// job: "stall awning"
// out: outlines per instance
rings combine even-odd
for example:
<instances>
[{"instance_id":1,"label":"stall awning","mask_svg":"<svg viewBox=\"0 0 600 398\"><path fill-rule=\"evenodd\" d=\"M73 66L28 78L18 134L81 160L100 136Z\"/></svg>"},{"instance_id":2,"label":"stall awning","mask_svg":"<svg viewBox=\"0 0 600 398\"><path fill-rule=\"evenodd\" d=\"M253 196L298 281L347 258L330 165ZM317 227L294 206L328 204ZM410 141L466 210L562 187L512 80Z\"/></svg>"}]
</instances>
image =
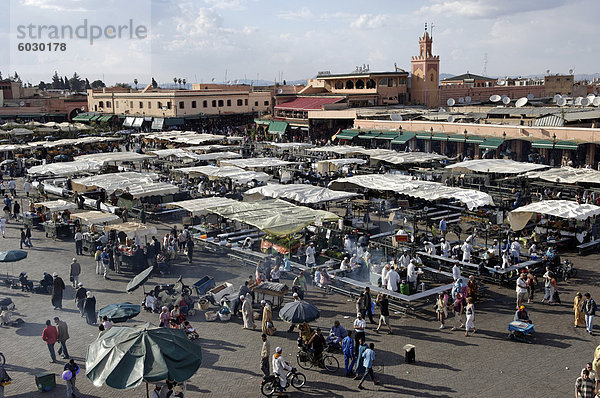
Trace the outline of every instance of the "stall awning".
<instances>
[{"instance_id":1,"label":"stall awning","mask_svg":"<svg viewBox=\"0 0 600 398\"><path fill-rule=\"evenodd\" d=\"M393 140L399 137L401 133L399 132L389 131L391 132L383 132L378 136L375 138L378 140Z\"/></svg>"},{"instance_id":2,"label":"stall awning","mask_svg":"<svg viewBox=\"0 0 600 398\"><path fill-rule=\"evenodd\" d=\"M448 141L453 142L464 142L466 141L466 137L464 135L460 134L456 134L452 135L449 135L448 137Z\"/></svg>"},{"instance_id":3,"label":"stall awning","mask_svg":"<svg viewBox=\"0 0 600 398\"><path fill-rule=\"evenodd\" d=\"M271 121L270 120L258 119L254 119L254 123L258 124L259 125L269 125Z\"/></svg>"},{"instance_id":4,"label":"stall awning","mask_svg":"<svg viewBox=\"0 0 600 398\"><path fill-rule=\"evenodd\" d=\"M549 170L526 173L528 178L538 178L546 181L567 184L585 183L588 184L600 184L600 171L584 168L575 168L567 166L557 168L553 168Z\"/></svg>"},{"instance_id":5,"label":"stall awning","mask_svg":"<svg viewBox=\"0 0 600 398\"><path fill-rule=\"evenodd\" d=\"M468 143L479 144L483 143L485 139L484 137L476 136L472 135L474 136L467 136L467 138L466 142Z\"/></svg>"},{"instance_id":6,"label":"stall awning","mask_svg":"<svg viewBox=\"0 0 600 398\"><path fill-rule=\"evenodd\" d=\"M151 129L154 130L162 130L164 123L164 118L154 118L152 124Z\"/></svg>"},{"instance_id":7,"label":"stall awning","mask_svg":"<svg viewBox=\"0 0 600 398\"><path fill-rule=\"evenodd\" d=\"M557 149L576 150L578 149L578 143L570 141L558 141L556 144L555 148Z\"/></svg>"},{"instance_id":8,"label":"stall awning","mask_svg":"<svg viewBox=\"0 0 600 398\"><path fill-rule=\"evenodd\" d=\"M504 141L503 139L499 138L486 138L479 146L479 148L486 149L497 149Z\"/></svg>"},{"instance_id":9,"label":"stall awning","mask_svg":"<svg viewBox=\"0 0 600 398\"><path fill-rule=\"evenodd\" d=\"M133 121L132 127L136 127L137 128L142 127L143 121L144 123L144 118L135 118L134 123Z\"/></svg>"},{"instance_id":10,"label":"stall awning","mask_svg":"<svg viewBox=\"0 0 600 398\"><path fill-rule=\"evenodd\" d=\"M134 117L126 117L124 121L122 126L125 127L132 127L133 123L134 123L135 119Z\"/></svg>"},{"instance_id":11,"label":"stall awning","mask_svg":"<svg viewBox=\"0 0 600 398\"><path fill-rule=\"evenodd\" d=\"M344 192L340 191L334 191L327 188L320 187L307 184L288 184L284 185L276 184L269 184L263 186L251 189L244 193L245 197L259 196L266 197L286 199L303 204L312 204L345 200L359 195L355 193Z\"/></svg>"},{"instance_id":12,"label":"stall awning","mask_svg":"<svg viewBox=\"0 0 600 398\"><path fill-rule=\"evenodd\" d=\"M462 173L467 172L493 173L508 174L519 174L528 172L534 170L544 169L549 166L539 164L519 162L507 159L475 159L456 163L452 165L446 166L446 169Z\"/></svg>"},{"instance_id":13,"label":"stall awning","mask_svg":"<svg viewBox=\"0 0 600 398\"><path fill-rule=\"evenodd\" d=\"M540 140L532 142L532 148L559 149L573 150L577 150L579 144L575 142L571 141L556 141L555 143L551 140Z\"/></svg>"},{"instance_id":14,"label":"stall awning","mask_svg":"<svg viewBox=\"0 0 600 398\"><path fill-rule=\"evenodd\" d=\"M337 135L336 138L339 139L351 140L360 134L360 132L356 130L353 130L349 129L347 130L342 130L342 132Z\"/></svg>"},{"instance_id":15,"label":"stall awning","mask_svg":"<svg viewBox=\"0 0 600 398\"><path fill-rule=\"evenodd\" d=\"M559 200L545 200L520 207L512 211L509 216L510 225L513 230L518 231L524 228L535 213L544 214L566 219L585 220L600 214L600 207L589 204L579 204L575 201Z\"/></svg>"},{"instance_id":16,"label":"stall awning","mask_svg":"<svg viewBox=\"0 0 600 398\"><path fill-rule=\"evenodd\" d=\"M71 214L71 219L79 219L83 224L90 225L94 224L98 225L106 223L112 223L120 220L120 217L114 214L97 211L89 211L87 212L77 213Z\"/></svg>"},{"instance_id":17,"label":"stall awning","mask_svg":"<svg viewBox=\"0 0 600 398\"><path fill-rule=\"evenodd\" d=\"M96 114L84 112L86 113L81 113L75 116L72 120L73 121L88 121Z\"/></svg>"},{"instance_id":18,"label":"stall awning","mask_svg":"<svg viewBox=\"0 0 600 398\"><path fill-rule=\"evenodd\" d=\"M316 110L322 110L323 105L332 104L344 100L344 98L336 97L299 97L291 101L277 105L274 109L285 110L299 111Z\"/></svg>"},{"instance_id":19,"label":"stall awning","mask_svg":"<svg viewBox=\"0 0 600 398\"><path fill-rule=\"evenodd\" d=\"M41 202L35 203L35 207L40 206L47 208L50 211L58 211L71 210L77 208L76 204L72 202L68 202L63 200L54 200L56 201L51 201Z\"/></svg>"},{"instance_id":20,"label":"stall awning","mask_svg":"<svg viewBox=\"0 0 600 398\"><path fill-rule=\"evenodd\" d=\"M416 136L416 133L412 132L402 132L402 134L396 138L391 141L391 144L404 144Z\"/></svg>"},{"instance_id":21,"label":"stall awning","mask_svg":"<svg viewBox=\"0 0 600 398\"><path fill-rule=\"evenodd\" d=\"M114 115L103 115L105 116L101 116L98 120L97 118L97 121L102 122L109 122L113 116Z\"/></svg>"},{"instance_id":22,"label":"stall awning","mask_svg":"<svg viewBox=\"0 0 600 398\"><path fill-rule=\"evenodd\" d=\"M429 140L431 138L431 134L429 133L417 133L416 136L417 139Z\"/></svg>"},{"instance_id":23,"label":"stall awning","mask_svg":"<svg viewBox=\"0 0 600 398\"><path fill-rule=\"evenodd\" d=\"M433 135L432 140L437 141L449 141L449 136L446 134L441 133L437 133ZM464 137L462 137L463 142L464 141Z\"/></svg>"},{"instance_id":24,"label":"stall awning","mask_svg":"<svg viewBox=\"0 0 600 398\"><path fill-rule=\"evenodd\" d=\"M184 119L182 118L167 118L164 120L164 124L167 126L176 126L183 125L184 123Z\"/></svg>"},{"instance_id":25,"label":"stall awning","mask_svg":"<svg viewBox=\"0 0 600 398\"><path fill-rule=\"evenodd\" d=\"M271 134L280 134L280 135L285 133L288 125L288 123L283 121L272 121L269 123L268 132Z\"/></svg>"},{"instance_id":26,"label":"stall awning","mask_svg":"<svg viewBox=\"0 0 600 398\"><path fill-rule=\"evenodd\" d=\"M359 135L358 138L363 139L370 140L375 138L379 136L382 133L375 131L370 131Z\"/></svg>"}]
</instances>

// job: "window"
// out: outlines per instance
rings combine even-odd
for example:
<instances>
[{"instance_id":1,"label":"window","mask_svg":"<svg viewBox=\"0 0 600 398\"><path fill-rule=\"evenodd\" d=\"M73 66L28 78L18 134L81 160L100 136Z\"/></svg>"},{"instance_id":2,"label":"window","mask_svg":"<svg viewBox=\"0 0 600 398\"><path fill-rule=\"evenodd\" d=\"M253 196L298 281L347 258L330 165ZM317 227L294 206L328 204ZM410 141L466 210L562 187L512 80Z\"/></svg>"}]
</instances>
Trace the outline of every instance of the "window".
<instances>
[{"instance_id":1,"label":"window","mask_svg":"<svg viewBox=\"0 0 600 398\"><path fill-rule=\"evenodd\" d=\"M264 106L269 106L269 101L264 101Z\"/></svg>"},{"instance_id":2,"label":"window","mask_svg":"<svg viewBox=\"0 0 600 398\"><path fill-rule=\"evenodd\" d=\"M143 107L143 102L141 101L139 101L139 108L142 109Z\"/></svg>"},{"instance_id":3,"label":"window","mask_svg":"<svg viewBox=\"0 0 600 398\"><path fill-rule=\"evenodd\" d=\"M257 107L259 105L258 101L255 101L254 105Z\"/></svg>"},{"instance_id":4,"label":"window","mask_svg":"<svg viewBox=\"0 0 600 398\"><path fill-rule=\"evenodd\" d=\"M379 85L382 86L387 86L388 82L388 79L386 78L382 78L381 80L380 78Z\"/></svg>"},{"instance_id":5,"label":"window","mask_svg":"<svg viewBox=\"0 0 600 398\"><path fill-rule=\"evenodd\" d=\"M118 100L115 104L117 109L119 108L119 103Z\"/></svg>"},{"instance_id":6,"label":"window","mask_svg":"<svg viewBox=\"0 0 600 398\"><path fill-rule=\"evenodd\" d=\"M111 103L112 102L108 101L106 103L107 108L111 108Z\"/></svg>"},{"instance_id":7,"label":"window","mask_svg":"<svg viewBox=\"0 0 600 398\"><path fill-rule=\"evenodd\" d=\"M227 106L230 107L231 105L231 99L228 99L227 102Z\"/></svg>"},{"instance_id":8,"label":"window","mask_svg":"<svg viewBox=\"0 0 600 398\"><path fill-rule=\"evenodd\" d=\"M218 100L218 107L223 107L224 105L224 101L222 100Z\"/></svg>"},{"instance_id":9,"label":"window","mask_svg":"<svg viewBox=\"0 0 600 398\"><path fill-rule=\"evenodd\" d=\"M365 85L363 80L357 80L356 83L355 88L358 89L364 89Z\"/></svg>"},{"instance_id":10,"label":"window","mask_svg":"<svg viewBox=\"0 0 600 398\"><path fill-rule=\"evenodd\" d=\"M179 104L179 109L184 109L185 105L184 107L184 101L180 101Z\"/></svg>"},{"instance_id":11,"label":"window","mask_svg":"<svg viewBox=\"0 0 600 398\"><path fill-rule=\"evenodd\" d=\"M245 106L248 106L248 100L247 97L244 101Z\"/></svg>"},{"instance_id":12,"label":"window","mask_svg":"<svg viewBox=\"0 0 600 398\"><path fill-rule=\"evenodd\" d=\"M172 104L169 100L169 102L167 102L167 109L169 109L170 111Z\"/></svg>"},{"instance_id":13,"label":"window","mask_svg":"<svg viewBox=\"0 0 600 398\"><path fill-rule=\"evenodd\" d=\"M102 108L104 107L104 102L102 101L99 102L99 107Z\"/></svg>"},{"instance_id":14,"label":"window","mask_svg":"<svg viewBox=\"0 0 600 398\"><path fill-rule=\"evenodd\" d=\"M159 110L163 108L161 107L163 107L161 102L159 100L157 103L157 107Z\"/></svg>"},{"instance_id":15,"label":"window","mask_svg":"<svg viewBox=\"0 0 600 398\"><path fill-rule=\"evenodd\" d=\"M237 106L242 106L243 104L243 103L242 99L238 99L237 102Z\"/></svg>"},{"instance_id":16,"label":"window","mask_svg":"<svg viewBox=\"0 0 600 398\"><path fill-rule=\"evenodd\" d=\"M147 106L148 109L151 109L151 101L148 101Z\"/></svg>"},{"instance_id":17,"label":"window","mask_svg":"<svg viewBox=\"0 0 600 398\"><path fill-rule=\"evenodd\" d=\"M395 84L395 79L391 78L389 78L388 81L388 87L393 87L397 84Z\"/></svg>"},{"instance_id":18,"label":"window","mask_svg":"<svg viewBox=\"0 0 600 398\"><path fill-rule=\"evenodd\" d=\"M366 87L368 89L374 89L376 86L376 84L374 80L373 79L369 79L367 82Z\"/></svg>"},{"instance_id":19,"label":"window","mask_svg":"<svg viewBox=\"0 0 600 398\"><path fill-rule=\"evenodd\" d=\"M191 104L192 108L197 108L197 104L196 101L192 101L192 106Z\"/></svg>"},{"instance_id":20,"label":"window","mask_svg":"<svg viewBox=\"0 0 600 398\"><path fill-rule=\"evenodd\" d=\"M349 79L346 83L345 88L348 89L354 89L354 83L350 80Z\"/></svg>"},{"instance_id":21,"label":"window","mask_svg":"<svg viewBox=\"0 0 600 398\"><path fill-rule=\"evenodd\" d=\"M130 106L128 107L133 108L133 101L130 101Z\"/></svg>"},{"instance_id":22,"label":"window","mask_svg":"<svg viewBox=\"0 0 600 398\"><path fill-rule=\"evenodd\" d=\"M215 107L217 107L217 101L216 100L212 100L212 105L213 109Z\"/></svg>"},{"instance_id":23,"label":"window","mask_svg":"<svg viewBox=\"0 0 600 398\"><path fill-rule=\"evenodd\" d=\"M343 81L336 81L335 84L335 89L342 89L344 88L344 84Z\"/></svg>"},{"instance_id":24,"label":"window","mask_svg":"<svg viewBox=\"0 0 600 398\"><path fill-rule=\"evenodd\" d=\"M434 76L432 73L430 76L430 81L433 82L434 80ZM478 85L479 87L479 84Z\"/></svg>"},{"instance_id":25,"label":"window","mask_svg":"<svg viewBox=\"0 0 600 398\"><path fill-rule=\"evenodd\" d=\"M203 100L203 108L207 108L208 106L208 102L207 100Z\"/></svg>"}]
</instances>

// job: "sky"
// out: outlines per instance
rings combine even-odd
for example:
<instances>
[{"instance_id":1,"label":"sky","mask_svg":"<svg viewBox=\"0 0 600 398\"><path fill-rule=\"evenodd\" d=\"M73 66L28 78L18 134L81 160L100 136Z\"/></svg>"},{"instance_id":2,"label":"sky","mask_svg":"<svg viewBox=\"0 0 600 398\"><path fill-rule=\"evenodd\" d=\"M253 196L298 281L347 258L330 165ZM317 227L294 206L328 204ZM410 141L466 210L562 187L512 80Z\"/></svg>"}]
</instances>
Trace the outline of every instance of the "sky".
<instances>
[{"instance_id":1,"label":"sky","mask_svg":"<svg viewBox=\"0 0 600 398\"><path fill-rule=\"evenodd\" d=\"M247 80L294 81L313 77L320 71L351 73L357 65L368 64L372 71L391 71L395 65L409 71L411 56L418 54L418 37L423 34L425 22L433 26L433 52L440 56L440 73L457 74L468 72L493 76L514 76L543 75L547 69L554 73L590 73L600 72L600 53L597 42L600 2L596 0L427 0L420 1L388 0L366 2L351 0L304 1L260 0L102 0L2 0L3 8L9 8L9 18L0 18L0 55L0 71L4 75L17 71L24 80L36 84L41 80L48 82L55 70L62 76L71 76L75 72L92 80L101 79L108 83L140 81L149 82L152 76L160 83L172 83L174 77L185 78L188 83L199 82ZM28 25L41 26L80 26L85 20L101 29L110 29L114 25L142 26L146 34L139 37L99 38L90 44L91 29L87 39L18 37ZM65 51L34 52L18 47L38 42L65 43Z\"/></svg>"}]
</instances>

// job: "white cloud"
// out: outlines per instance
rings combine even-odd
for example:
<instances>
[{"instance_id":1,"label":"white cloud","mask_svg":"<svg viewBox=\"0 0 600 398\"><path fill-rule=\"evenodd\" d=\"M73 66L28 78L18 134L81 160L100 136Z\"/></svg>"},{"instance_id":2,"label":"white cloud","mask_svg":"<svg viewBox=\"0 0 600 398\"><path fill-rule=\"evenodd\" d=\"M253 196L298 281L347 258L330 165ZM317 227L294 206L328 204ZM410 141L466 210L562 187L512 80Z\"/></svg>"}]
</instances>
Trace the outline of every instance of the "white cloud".
<instances>
[{"instance_id":1,"label":"white cloud","mask_svg":"<svg viewBox=\"0 0 600 398\"><path fill-rule=\"evenodd\" d=\"M89 2L82 0L22 0L22 6L55 11L89 11L94 7L88 7Z\"/></svg>"},{"instance_id":2,"label":"white cloud","mask_svg":"<svg viewBox=\"0 0 600 398\"><path fill-rule=\"evenodd\" d=\"M236 11L246 10L246 4L249 0L205 0L206 4L210 5L211 8L220 9L224 9Z\"/></svg>"},{"instance_id":3,"label":"white cloud","mask_svg":"<svg viewBox=\"0 0 600 398\"><path fill-rule=\"evenodd\" d=\"M179 11L178 15L174 17L172 22L175 27L175 34L170 35L170 40L167 44L172 48L217 48L228 45L229 37L234 33L234 29L224 27L222 16L212 9L208 8L195 8L189 3L179 5Z\"/></svg>"},{"instance_id":4,"label":"white cloud","mask_svg":"<svg viewBox=\"0 0 600 398\"><path fill-rule=\"evenodd\" d=\"M567 3L567 0L504 0L500 1L496 0L435 0L432 5L422 7L419 11L420 14L430 14L448 16L457 16L469 18L493 18L510 15L521 14L525 12L546 10L555 8Z\"/></svg>"},{"instance_id":5,"label":"white cloud","mask_svg":"<svg viewBox=\"0 0 600 398\"><path fill-rule=\"evenodd\" d=\"M306 7L304 7L299 10L286 11L278 12L277 16L284 19L291 20L305 20L313 18L313 15L311 11Z\"/></svg>"},{"instance_id":6,"label":"white cloud","mask_svg":"<svg viewBox=\"0 0 600 398\"><path fill-rule=\"evenodd\" d=\"M377 15L369 14L360 14L357 19L350 23L350 27L357 29L377 29L386 26L388 20L388 16L381 14Z\"/></svg>"}]
</instances>

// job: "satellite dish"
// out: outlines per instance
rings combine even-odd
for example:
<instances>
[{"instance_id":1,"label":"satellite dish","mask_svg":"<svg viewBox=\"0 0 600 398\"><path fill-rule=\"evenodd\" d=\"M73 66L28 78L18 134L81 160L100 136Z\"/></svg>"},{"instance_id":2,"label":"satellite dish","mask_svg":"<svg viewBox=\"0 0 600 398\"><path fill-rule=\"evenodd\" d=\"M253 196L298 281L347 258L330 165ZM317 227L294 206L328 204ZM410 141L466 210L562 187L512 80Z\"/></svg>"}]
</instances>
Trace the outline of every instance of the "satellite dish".
<instances>
[{"instance_id":1,"label":"satellite dish","mask_svg":"<svg viewBox=\"0 0 600 398\"><path fill-rule=\"evenodd\" d=\"M501 101L502 98L498 95L494 95L490 96L489 100L492 102L497 102Z\"/></svg>"},{"instance_id":2,"label":"satellite dish","mask_svg":"<svg viewBox=\"0 0 600 398\"><path fill-rule=\"evenodd\" d=\"M593 103L594 100L596 96L593 94L588 94L586 98L591 102L589 103Z\"/></svg>"},{"instance_id":3,"label":"satellite dish","mask_svg":"<svg viewBox=\"0 0 600 398\"><path fill-rule=\"evenodd\" d=\"M450 106L454 106L455 104L455 100L453 98L449 98L447 101L447 105Z\"/></svg>"},{"instance_id":4,"label":"satellite dish","mask_svg":"<svg viewBox=\"0 0 600 398\"><path fill-rule=\"evenodd\" d=\"M506 81L502 80L501 80L496 83L500 86L504 86L506 83Z\"/></svg>"},{"instance_id":5,"label":"satellite dish","mask_svg":"<svg viewBox=\"0 0 600 398\"><path fill-rule=\"evenodd\" d=\"M455 117L454 115L450 115L449 117L448 115L447 121L451 123L455 121Z\"/></svg>"},{"instance_id":6,"label":"satellite dish","mask_svg":"<svg viewBox=\"0 0 600 398\"><path fill-rule=\"evenodd\" d=\"M507 96L503 98L502 101L504 105L508 105L511 101L511 99Z\"/></svg>"},{"instance_id":7,"label":"satellite dish","mask_svg":"<svg viewBox=\"0 0 600 398\"><path fill-rule=\"evenodd\" d=\"M461 104L465 102L465 99L463 97L459 97L458 102Z\"/></svg>"},{"instance_id":8,"label":"satellite dish","mask_svg":"<svg viewBox=\"0 0 600 398\"><path fill-rule=\"evenodd\" d=\"M20 108L21 107L25 106L25 102L24 101L20 101L19 104Z\"/></svg>"},{"instance_id":9,"label":"satellite dish","mask_svg":"<svg viewBox=\"0 0 600 398\"><path fill-rule=\"evenodd\" d=\"M597 107L600 106L600 97L596 97L593 101L593 105Z\"/></svg>"},{"instance_id":10,"label":"satellite dish","mask_svg":"<svg viewBox=\"0 0 600 398\"><path fill-rule=\"evenodd\" d=\"M527 98L529 101L534 99L536 97L531 93L527 95Z\"/></svg>"},{"instance_id":11,"label":"satellite dish","mask_svg":"<svg viewBox=\"0 0 600 398\"><path fill-rule=\"evenodd\" d=\"M526 97L521 97L523 98L518 99L515 104L516 107L521 107L527 104L528 100Z\"/></svg>"},{"instance_id":12,"label":"satellite dish","mask_svg":"<svg viewBox=\"0 0 600 398\"><path fill-rule=\"evenodd\" d=\"M580 105L586 107L584 106L589 106L590 104L590 102L588 98L586 97L587 98L582 98L581 103L580 101Z\"/></svg>"},{"instance_id":13,"label":"satellite dish","mask_svg":"<svg viewBox=\"0 0 600 398\"><path fill-rule=\"evenodd\" d=\"M390 119L393 121L401 121L403 120L402 115L401 115L397 113L394 113L390 115Z\"/></svg>"},{"instance_id":14,"label":"satellite dish","mask_svg":"<svg viewBox=\"0 0 600 398\"><path fill-rule=\"evenodd\" d=\"M583 99L583 97L578 97L574 99L573 105L578 106L580 106Z\"/></svg>"},{"instance_id":15,"label":"satellite dish","mask_svg":"<svg viewBox=\"0 0 600 398\"><path fill-rule=\"evenodd\" d=\"M470 96L466 96L465 98L465 102L468 103L470 103L472 99Z\"/></svg>"},{"instance_id":16,"label":"satellite dish","mask_svg":"<svg viewBox=\"0 0 600 398\"><path fill-rule=\"evenodd\" d=\"M278 88L277 94L282 94L283 92L284 91L280 88L279 90Z\"/></svg>"},{"instance_id":17,"label":"satellite dish","mask_svg":"<svg viewBox=\"0 0 600 398\"><path fill-rule=\"evenodd\" d=\"M566 105L566 99L561 97L559 100L558 98L557 105L561 107Z\"/></svg>"},{"instance_id":18,"label":"satellite dish","mask_svg":"<svg viewBox=\"0 0 600 398\"><path fill-rule=\"evenodd\" d=\"M573 69L569 69L569 74L571 74L572 75L574 71Z\"/></svg>"},{"instance_id":19,"label":"satellite dish","mask_svg":"<svg viewBox=\"0 0 600 398\"><path fill-rule=\"evenodd\" d=\"M562 97L560 94L556 94L553 98L554 102L558 102Z\"/></svg>"}]
</instances>

